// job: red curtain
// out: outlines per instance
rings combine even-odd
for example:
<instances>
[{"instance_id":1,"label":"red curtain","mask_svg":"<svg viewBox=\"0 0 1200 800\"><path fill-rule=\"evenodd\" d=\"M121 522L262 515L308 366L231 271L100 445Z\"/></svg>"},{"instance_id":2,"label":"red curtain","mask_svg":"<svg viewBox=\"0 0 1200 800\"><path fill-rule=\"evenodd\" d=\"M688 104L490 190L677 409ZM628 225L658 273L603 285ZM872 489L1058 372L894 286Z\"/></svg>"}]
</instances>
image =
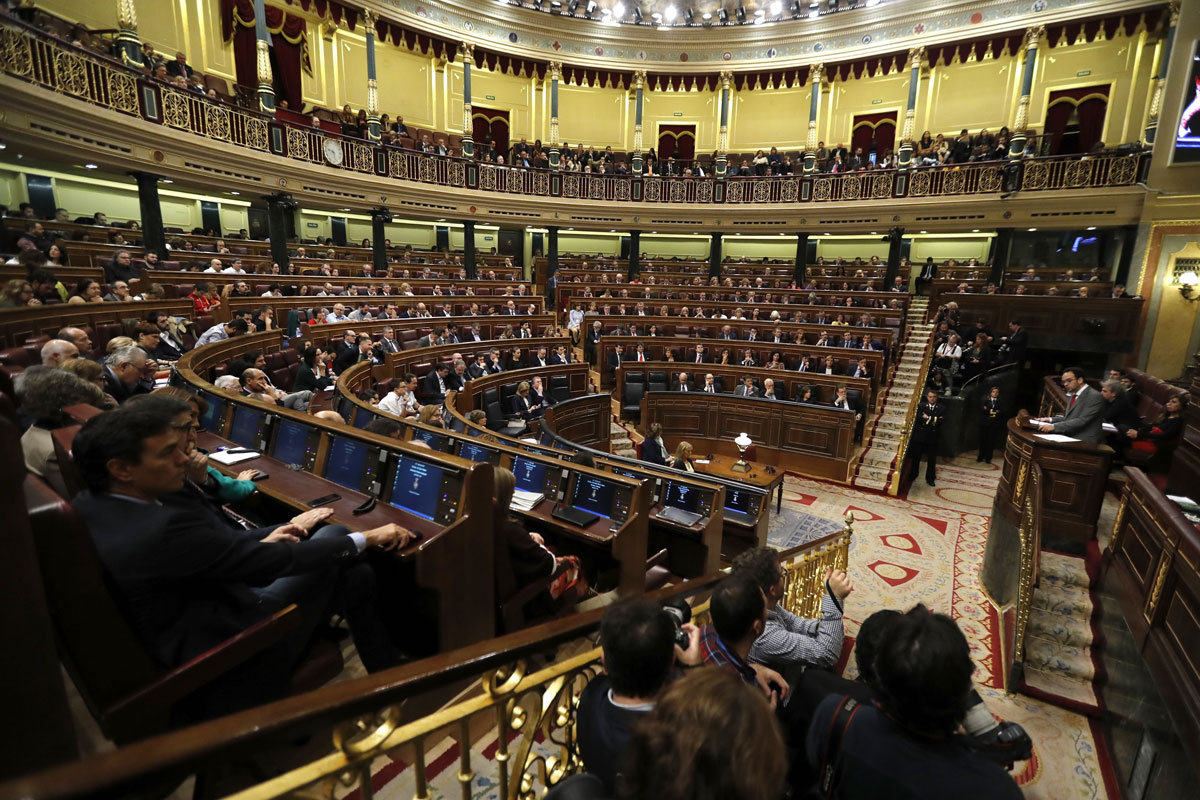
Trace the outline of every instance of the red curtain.
<instances>
[{"instance_id":1,"label":"red curtain","mask_svg":"<svg viewBox=\"0 0 1200 800\"><path fill-rule=\"evenodd\" d=\"M658 146L657 155L661 161L673 155L677 161L691 162L695 157L696 133L696 126L679 124L671 125L663 125L659 126Z\"/></svg>"},{"instance_id":2,"label":"red curtain","mask_svg":"<svg viewBox=\"0 0 1200 800\"><path fill-rule=\"evenodd\" d=\"M472 134L477 146L484 144L490 139L494 142L493 146L496 154L507 156L509 145L509 111L490 109L472 106Z\"/></svg>"},{"instance_id":3,"label":"red curtain","mask_svg":"<svg viewBox=\"0 0 1200 800\"><path fill-rule=\"evenodd\" d=\"M306 23L303 17L285 12L277 7L266 6L265 10L267 27L272 37L271 64L277 100L286 100L293 111L303 108L301 74L307 56ZM232 37L237 83L242 86L253 87L257 85L257 70L256 37L254 25L254 9L252 0L221 0L222 27L226 40Z\"/></svg>"},{"instance_id":4,"label":"red curtain","mask_svg":"<svg viewBox=\"0 0 1200 800\"><path fill-rule=\"evenodd\" d=\"M851 155L861 146L864 158L869 156L874 140L874 149L879 156L894 148L896 128L896 112L858 115L853 118L853 128L850 147Z\"/></svg>"},{"instance_id":5,"label":"red curtain","mask_svg":"<svg viewBox=\"0 0 1200 800\"><path fill-rule=\"evenodd\" d=\"M1109 84L1050 92L1043 133L1051 137L1051 154L1057 155L1062 154L1086 153L1101 139L1106 115Z\"/></svg>"}]
</instances>

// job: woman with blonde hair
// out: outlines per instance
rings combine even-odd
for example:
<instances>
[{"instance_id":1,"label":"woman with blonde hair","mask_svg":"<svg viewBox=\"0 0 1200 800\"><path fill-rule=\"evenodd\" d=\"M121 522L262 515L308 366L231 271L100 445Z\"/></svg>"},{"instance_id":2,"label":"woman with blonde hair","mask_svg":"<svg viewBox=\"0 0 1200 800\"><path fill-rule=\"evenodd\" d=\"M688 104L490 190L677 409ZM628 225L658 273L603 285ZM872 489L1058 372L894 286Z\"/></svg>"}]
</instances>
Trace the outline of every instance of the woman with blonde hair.
<instances>
[{"instance_id":1,"label":"woman with blonde hair","mask_svg":"<svg viewBox=\"0 0 1200 800\"><path fill-rule=\"evenodd\" d=\"M681 441L677 447L673 459L673 466L680 470L694 473L696 470L692 461L693 447L688 441Z\"/></svg>"},{"instance_id":2,"label":"woman with blonde hair","mask_svg":"<svg viewBox=\"0 0 1200 800\"><path fill-rule=\"evenodd\" d=\"M423 406L418 413L417 421L423 424L435 427L446 427L440 413L441 407L435 403L431 403Z\"/></svg>"}]
</instances>

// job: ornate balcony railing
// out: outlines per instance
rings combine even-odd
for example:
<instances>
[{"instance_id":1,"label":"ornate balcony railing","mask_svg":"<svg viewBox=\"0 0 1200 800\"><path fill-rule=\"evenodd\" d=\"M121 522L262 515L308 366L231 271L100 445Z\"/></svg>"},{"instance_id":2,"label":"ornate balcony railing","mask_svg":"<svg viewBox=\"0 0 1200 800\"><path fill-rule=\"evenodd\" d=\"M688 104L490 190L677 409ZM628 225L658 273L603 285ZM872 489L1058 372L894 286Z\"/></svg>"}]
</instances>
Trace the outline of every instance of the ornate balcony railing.
<instances>
[{"instance_id":1,"label":"ornate balcony railing","mask_svg":"<svg viewBox=\"0 0 1200 800\"><path fill-rule=\"evenodd\" d=\"M1015 171L1006 184L1005 160L897 170L767 177L732 177L727 179L589 174L489 164L456 157L431 155L279 122L270 116L168 86L108 58L47 35L10 17L0 22L0 69L8 75L89 103L214 140L328 168L406 181L502 194L587 200L602 203L766 205L873 201L994 194L1006 190L1037 191L1095 189L1134 185L1142 175L1150 154L1144 152L1035 159L1014 163Z\"/></svg>"}]
</instances>

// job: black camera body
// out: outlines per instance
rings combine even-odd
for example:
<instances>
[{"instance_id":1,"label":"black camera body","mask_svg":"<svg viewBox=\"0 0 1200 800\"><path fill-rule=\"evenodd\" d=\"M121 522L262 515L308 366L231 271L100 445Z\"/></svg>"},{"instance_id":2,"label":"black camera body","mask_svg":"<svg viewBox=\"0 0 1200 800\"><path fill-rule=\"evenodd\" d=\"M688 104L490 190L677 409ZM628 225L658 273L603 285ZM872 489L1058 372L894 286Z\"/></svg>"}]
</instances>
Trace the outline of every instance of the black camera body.
<instances>
[{"instance_id":1,"label":"black camera body","mask_svg":"<svg viewBox=\"0 0 1200 800\"><path fill-rule=\"evenodd\" d=\"M689 645L689 635L682 629L682 625L690 622L692 618L691 608L683 599L672 601L663 606L663 610L672 621L675 628L675 642L681 649L686 650Z\"/></svg>"}]
</instances>

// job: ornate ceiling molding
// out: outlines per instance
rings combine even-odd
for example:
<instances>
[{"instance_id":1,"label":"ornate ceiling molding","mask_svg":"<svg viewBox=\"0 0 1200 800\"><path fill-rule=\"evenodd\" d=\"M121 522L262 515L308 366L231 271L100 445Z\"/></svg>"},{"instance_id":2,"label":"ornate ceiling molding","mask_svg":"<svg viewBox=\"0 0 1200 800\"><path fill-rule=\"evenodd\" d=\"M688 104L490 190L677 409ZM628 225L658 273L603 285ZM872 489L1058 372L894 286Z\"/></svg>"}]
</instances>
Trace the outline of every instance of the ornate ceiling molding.
<instances>
[{"instance_id":1,"label":"ornate ceiling molding","mask_svg":"<svg viewBox=\"0 0 1200 800\"><path fill-rule=\"evenodd\" d=\"M614 70L652 69L673 72L707 72L722 69L786 69L818 62L864 58L902 50L990 36L1034 25L1047 25L1163 6L1163 2L1136 0L886 0L874 8L830 15L816 20L783 21L770 24L660 30L650 27L606 24L584 19L564 17L484 0L368 0L365 4L408 26L454 41L465 41L488 50L519 58L563 61L572 66Z\"/></svg>"}]
</instances>

